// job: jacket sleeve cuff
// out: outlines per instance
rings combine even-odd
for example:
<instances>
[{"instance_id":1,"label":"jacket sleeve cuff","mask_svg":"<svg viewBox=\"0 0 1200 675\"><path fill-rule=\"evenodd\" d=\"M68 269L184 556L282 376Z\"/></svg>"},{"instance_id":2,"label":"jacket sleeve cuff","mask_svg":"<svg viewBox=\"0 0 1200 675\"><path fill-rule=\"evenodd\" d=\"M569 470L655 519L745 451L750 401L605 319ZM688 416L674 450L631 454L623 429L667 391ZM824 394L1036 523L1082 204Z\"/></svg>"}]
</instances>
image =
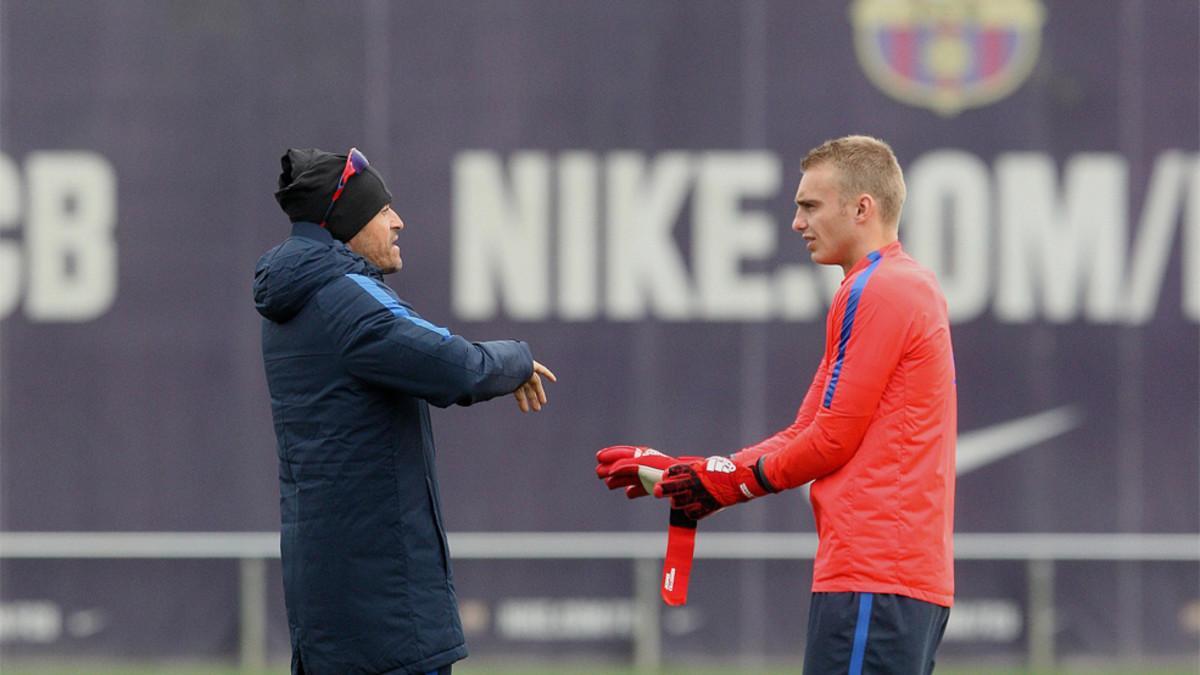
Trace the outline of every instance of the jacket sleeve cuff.
<instances>
[{"instance_id":1,"label":"jacket sleeve cuff","mask_svg":"<svg viewBox=\"0 0 1200 675\"><path fill-rule=\"evenodd\" d=\"M754 476L764 490L768 493L777 493L779 490L767 479L764 467L764 462L768 454L761 455L753 466Z\"/></svg>"}]
</instances>

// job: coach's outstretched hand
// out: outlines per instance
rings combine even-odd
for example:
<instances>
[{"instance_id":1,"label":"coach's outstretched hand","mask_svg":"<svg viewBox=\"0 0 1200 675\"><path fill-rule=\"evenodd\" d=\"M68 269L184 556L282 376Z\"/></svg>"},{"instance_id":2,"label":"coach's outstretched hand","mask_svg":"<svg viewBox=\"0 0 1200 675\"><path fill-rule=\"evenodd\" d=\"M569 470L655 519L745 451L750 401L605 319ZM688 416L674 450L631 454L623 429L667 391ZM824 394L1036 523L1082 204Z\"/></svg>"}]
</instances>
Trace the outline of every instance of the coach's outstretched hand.
<instances>
[{"instance_id":1,"label":"coach's outstretched hand","mask_svg":"<svg viewBox=\"0 0 1200 675\"><path fill-rule=\"evenodd\" d=\"M648 495L663 472L672 466L698 460L699 457L688 456L676 458L645 446L616 445L604 448L596 454L597 464L596 473L609 489L624 488L626 496L631 499Z\"/></svg>"},{"instance_id":2,"label":"coach's outstretched hand","mask_svg":"<svg viewBox=\"0 0 1200 675\"><path fill-rule=\"evenodd\" d=\"M669 498L673 509L681 510L688 517L697 521L725 507L778 491L762 475L759 464L740 465L723 456L715 456L687 463L671 466L654 489L654 495L659 498Z\"/></svg>"},{"instance_id":3,"label":"coach's outstretched hand","mask_svg":"<svg viewBox=\"0 0 1200 675\"><path fill-rule=\"evenodd\" d=\"M543 385L542 377L552 382L557 382L556 376L545 365L533 360L533 371L529 379L516 389L513 393L521 412L540 411L542 406L546 404L548 399Z\"/></svg>"}]
</instances>

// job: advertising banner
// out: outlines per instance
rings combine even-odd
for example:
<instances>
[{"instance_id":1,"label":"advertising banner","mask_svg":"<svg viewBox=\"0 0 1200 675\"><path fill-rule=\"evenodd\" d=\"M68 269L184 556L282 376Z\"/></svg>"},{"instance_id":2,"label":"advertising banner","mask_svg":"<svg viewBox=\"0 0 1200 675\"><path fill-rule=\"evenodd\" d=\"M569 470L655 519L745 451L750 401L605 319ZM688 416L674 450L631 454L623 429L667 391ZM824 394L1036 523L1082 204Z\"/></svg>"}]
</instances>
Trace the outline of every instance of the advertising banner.
<instances>
[{"instance_id":1,"label":"advertising banner","mask_svg":"<svg viewBox=\"0 0 1200 675\"><path fill-rule=\"evenodd\" d=\"M958 533L1197 533L1200 525L1200 8L1193 0L1119 1L583 2L0 2L0 531L274 531L280 526L275 442L250 286L256 259L290 231L272 195L286 148L361 149L388 183L401 219L404 268L387 282L427 320L474 340L521 338L559 377L541 414L522 416L512 398L433 412L444 513L450 532L665 532L664 504L607 493L592 472L595 450L622 442L688 455L729 454L790 424L822 353L827 308L842 271L815 266L791 225L803 153L829 138L859 132L888 140L904 168L908 191L899 234L906 250L937 274L951 311L959 401ZM225 656L237 650L237 565L229 560L0 560L0 652L10 655ZM611 655L632 636L631 561L458 561L456 582L473 655ZM1200 573L1195 562L1077 561L1055 564L1056 643L1062 655L1190 657L1200 643ZM688 607L663 613L665 657L788 660L802 653L812 561L698 560ZM1027 651L1027 567L1020 559L959 561L957 598L944 655L1018 657ZM814 532L804 489L714 515L700 532ZM268 566L271 655L288 651L277 561Z\"/></svg>"}]
</instances>

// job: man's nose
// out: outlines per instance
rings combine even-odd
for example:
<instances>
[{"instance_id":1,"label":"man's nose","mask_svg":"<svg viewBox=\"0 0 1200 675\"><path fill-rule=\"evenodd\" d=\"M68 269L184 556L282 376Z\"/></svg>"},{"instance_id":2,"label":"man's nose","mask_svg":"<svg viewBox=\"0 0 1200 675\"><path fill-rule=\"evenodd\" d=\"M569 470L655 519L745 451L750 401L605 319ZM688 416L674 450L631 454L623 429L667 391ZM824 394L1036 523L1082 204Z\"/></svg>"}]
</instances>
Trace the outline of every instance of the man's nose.
<instances>
[{"instance_id":1,"label":"man's nose","mask_svg":"<svg viewBox=\"0 0 1200 675\"><path fill-rule=\"evenodd\" d=\"M803 230L807 228L807 224L798 213L794 218L792 224L792 229L797 232L803 232Z\"/></svg>"}]
</instances>

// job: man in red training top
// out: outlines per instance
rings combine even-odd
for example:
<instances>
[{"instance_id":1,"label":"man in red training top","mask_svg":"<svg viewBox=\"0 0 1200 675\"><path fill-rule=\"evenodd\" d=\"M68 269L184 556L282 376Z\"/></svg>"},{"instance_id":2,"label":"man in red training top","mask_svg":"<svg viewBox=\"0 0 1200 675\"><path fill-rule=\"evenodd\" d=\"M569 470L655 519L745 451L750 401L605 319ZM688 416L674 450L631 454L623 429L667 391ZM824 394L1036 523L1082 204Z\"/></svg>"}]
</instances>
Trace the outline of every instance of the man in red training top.
<instances>
[{"instance_id":1,"label":"man in red training top","mask_svg":"<svg viewBox=\"0 0 1200 675\"><path fill-rule=\"evenodd\" d=\"M898 223L906 191L900 166L887 143L865 136L849 136L825 142L804 157L792 229L802 235L815 263L841 266L846 274L827 314L825 351L793 424L763 441L727 457L674 459L653 492L695 519L749 499L812 482L811 497L820 543L815 560L804 674L930 673L953 600L952 536L957 412L954 368L946 303L934 275L904 252L898 240ZM662 457L616 461L607 472L631 477L628 466L642 463L663 469ZM631 482L613 478L609 487L627 485L630 496L640 494Z\"/></svg>"}]
</instances>

